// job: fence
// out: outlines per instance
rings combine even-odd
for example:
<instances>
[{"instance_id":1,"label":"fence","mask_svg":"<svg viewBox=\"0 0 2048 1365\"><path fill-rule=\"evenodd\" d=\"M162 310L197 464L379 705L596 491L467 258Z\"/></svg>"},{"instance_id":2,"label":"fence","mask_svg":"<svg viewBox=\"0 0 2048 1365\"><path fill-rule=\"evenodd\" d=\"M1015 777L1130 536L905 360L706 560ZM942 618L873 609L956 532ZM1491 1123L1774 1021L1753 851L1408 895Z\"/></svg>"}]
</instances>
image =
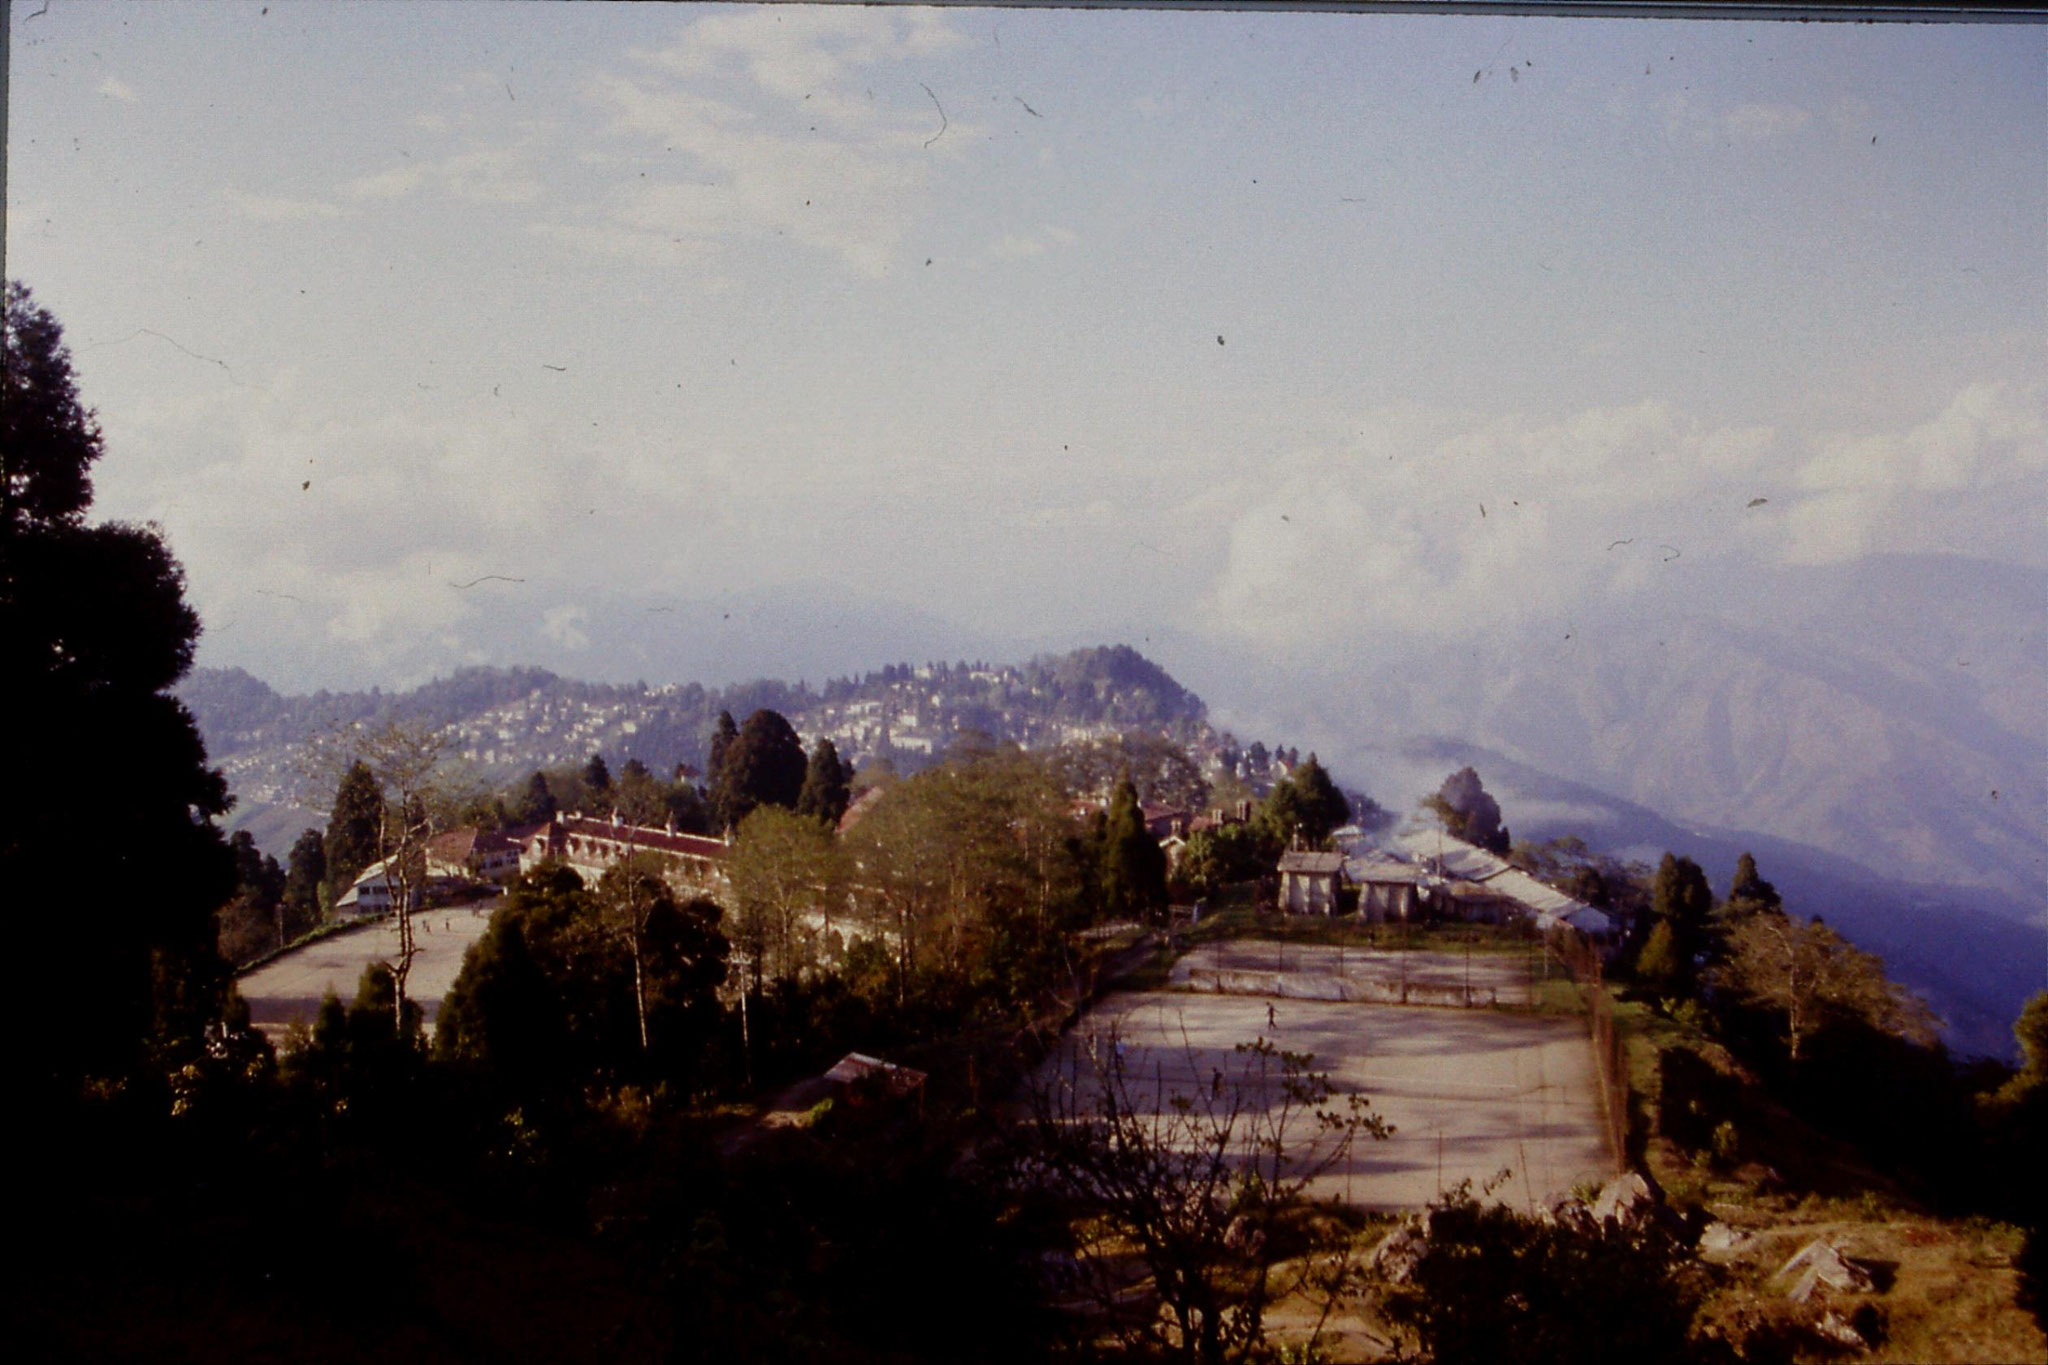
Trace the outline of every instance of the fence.
<instances>
[{"instance_id":1,"label":"fence","mask_svg":"<svg viewBox=\"0 0 2048 1365\"><path fill-rule=\"evenodd\" d=\"M1469 986L1439 982L1369 979L1335 976L1324 973L1274 973L1244 969L1193 968L1174 980L1178 988L1205 993L1234 994L1346 1002L1474 1008L1497 1008L1503 1005L1499 987L1491 985ZM1512 997L1507 1003L1521 1003Z\"/></svg>"},{"instance_id":2,"label":"fence","mask_svg":"<svg viewBox=\"0 0 2048 1365\"><path fill-rule=\"evenodd\" d=\"M1549 949L1571 973L1586 1002L1590 1038L1600 1090L1605 1136L1618 1175L1626 1170L1629 1109L1629 1085L1623 1041L1615 1025L1611 999L1605 986L1601 955L1585 937L1569 929L1559 929L1548 938Z\"/></svg>"}]
</instances>

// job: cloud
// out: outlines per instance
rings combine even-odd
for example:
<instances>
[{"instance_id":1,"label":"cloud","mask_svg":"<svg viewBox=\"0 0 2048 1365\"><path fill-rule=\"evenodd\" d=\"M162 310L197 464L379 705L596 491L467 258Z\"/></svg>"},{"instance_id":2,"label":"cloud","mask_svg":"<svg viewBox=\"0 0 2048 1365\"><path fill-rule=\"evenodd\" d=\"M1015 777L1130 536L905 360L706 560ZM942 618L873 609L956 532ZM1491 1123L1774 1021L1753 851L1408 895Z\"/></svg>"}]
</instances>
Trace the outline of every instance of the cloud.
<instances>
[{"instance_id":1,"label":"cloud","mask_svg":"<svg viewBox=\"0 0 2048 1365\"><path fill-rule=\"evenodd\" d=\"M109 76L97 87L98 93L125 103L136 103L139 97L133 89L116 77Z\"/></svg>"},{"instance_id":2,"label":"cloud","mask_svg":"<svg viewBox=\"0 0 2048 1365\"><path fill-rule=\"evenodd\" d=\"M325 201L248 194L230 187L224 191L225 198L238 214L257 221L272 222L300 222L341 217L344 211L336 205Z\"/></svg>"},{"instance_id":3,"label":"cloud","mask_svg":"<svg viewBox=\"0 0 2048 1365\"><path fill-rule=\"evenodd\" d=\"M582 606L566 604L551 608L543 612L539 632L546 639L567 649L578 650L589 648L590 639L583 627L589 623L589 611Z\"/></svg>"},{"instance_id":4,"label":"cloud","mask_svg":"<svg viewBox=\"0 0 2048 1365\"><path fill-rule=\"evenodd\" d=\"M1726 569L1837 561L1875 552L1968 552L2029 563L2048 562L2048 542L2038 526L2039 489L2048 478L2048 384L1978 383L1963 387L1937 414L1893 431L1827 433L1793 448L1770 427L1709 425L1658 401L1594 409L1549 422L1516 415L1493 419L1415 409L1370 413L1345 447L1300 451L1260 474L1207 490L1206 504L1230 509L1208 526L1227 546L1190 624L1292 658L1331 658L1385 633L1436 636L1545 617L1567 618L1590 598L1617 601L1666 592Z\"/></svg>"},{"instance_id":5,"label":"cloud","mask_svg":"<svg viewBox=\"0 0 2048 1365\"><path fill-rule=\"evenodd\" d=\"M346 183L342 191L350 197L361 200L382 200L402 197L414 191L425 177L427 168L423 165L414 164L397 167L381 172L357 177Z\"/></svg>"},{"instance_id":6,"label":"cloud","mask_svg":"<svg viewBox=\"0 0 2048 1365\"><path fill-rule=\"evenodd\" d=\"M1799 106L1781 102L1748 102L1724 108L1711 107L1682 92L1668 95L1662 104L1667 134L1702 145L1727 144L1760 145L1781 140L1804 130L1813 122L1810 112Z\"/></svg>"},{"instance_id":7,"label":"cloud","mask_svg":"<svg viewBox=\"0 0 2048 1365\"><path fill-rule=\"evenodd\" d=\"M1739 518L1777 437L1766 428L1706 427L1661 403L1646 402L1545 421L1517 415L1492 420L1416 409L1370 413L1345 448L1302 452L1240 485L1224 561L1201 598L1201 617L1225 633L1281 651L1327 652L1389 630L1435 636L1478 624L1563 611L1585 592L1635 593L1659 589L1675 560L1755 549L1762 529Z\"/></svg>"},{"instance_id":8,"label":"cloud","mask_svg":"<svg viewBox=\"0 0 2048 1365\"><path fill-rule=\"evenodd\" d=\"M1732 139L1750 142L1768 141L1799 131L1809 124L1812 118L1807 111L1796 106L1780 103L1747 103L1732 108L1722 115L1719 121L1722 131Z\"/></svg>"},{"instance_id":9,"label":"cloud","mask_svg":"<svg viewBox=\"0 0 2048 1365\"><path fill-rule=\"evenodd\" d=\"M835 257L869 277L885 273L926 207L935 168L960 157L981 129L947 111L941 94L905 64L951 50L966 42L935 14L775 7L696 20L666 47L636 53L634 69L593 77L588 96L605 116L604 135L658 154L664 172L617 185L601 204L602 225L554 222L543 226L553 239L610 253L643 251L661 241L707 247L784 239Z\"/></svg>"},{"instance_id":10,"label":"cloud","mask_svg":"<svg viewBox=\"0 0 2048 1365\"><path fill-rule=\"evenodd\" d=\"M1075 232L1049 223L1036 232L1006 233L991 244L986 253L989 258L996 260L1024 259L1041 255L1056 246L1070 245L1078 239Z\"/></svg>"},{"instance_id":11,"label":"cloud","mask_svg":"<svg viewBox=\"0 0 2048 1365\"><path fill-rule=\"evenodd\" d=\"M480 204L509 204L530 202L543 197L545 187L537 172L537 141L530 137L517 142L495 145L473 138L466 140L463 150L430 159L425 158L380 172L357 177L344 184L343 193L357 200L383 200L403 197L428 184L452 198Z\"/></svg>"},{"instance_id":12,"label":"cloud","mask_svg":"<svg viewBox=\"0 0 2048 1365\"><path fill-rule=\"evenodd\" d=\"M2048 475L2048 384L1986 383L1966 385L1938 414L1904 431L1831 434L1817 438L1795 477L1802 496L1793 513L1785 557L1792 562L1831 562L1878 550L1943 550L1966 544L1976 553L2042 562L2044 546L2038 523L2038 493Z\"/></svg>"}]
</instances>

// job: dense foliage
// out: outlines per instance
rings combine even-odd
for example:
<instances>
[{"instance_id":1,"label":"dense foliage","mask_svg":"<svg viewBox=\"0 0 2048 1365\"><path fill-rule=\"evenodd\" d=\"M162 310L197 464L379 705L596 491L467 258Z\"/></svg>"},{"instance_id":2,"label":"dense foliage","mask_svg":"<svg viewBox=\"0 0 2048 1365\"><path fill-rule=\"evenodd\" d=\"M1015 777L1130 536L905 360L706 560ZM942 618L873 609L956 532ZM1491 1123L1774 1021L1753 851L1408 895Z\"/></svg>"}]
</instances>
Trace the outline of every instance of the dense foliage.
<instances>
[{"instance_id":1,"label":"dense foliage","mask_svg":"<svg viewBox=\"0 0 2048 1365\"><path fill-rule=\"evenodd\" d=\"M9 283L4 292L4 366L0 366L0 663L17 717L10 737L9 760L34 783L10 783L0 802L0 866L25 971L6 995L10 1036L36 1042L9 1050L9 1066L29 1087L12 1092L20 1105L70 1090L86 1078L126 1079L148 1066L152 1039L162 1061L196 1046L206 1021L217 1016L225 981L215 947L213 912L235 889L235 864L212 820L230 803L190 715L169 691L190 667L200 623L184 599L183 573L156 528L87 522L92 466L103 453L99 428L78 397L60 327L21 285ZM63 954L82 939L94 945L89 973L54 971Z\"/></svg>"}]
</instances>

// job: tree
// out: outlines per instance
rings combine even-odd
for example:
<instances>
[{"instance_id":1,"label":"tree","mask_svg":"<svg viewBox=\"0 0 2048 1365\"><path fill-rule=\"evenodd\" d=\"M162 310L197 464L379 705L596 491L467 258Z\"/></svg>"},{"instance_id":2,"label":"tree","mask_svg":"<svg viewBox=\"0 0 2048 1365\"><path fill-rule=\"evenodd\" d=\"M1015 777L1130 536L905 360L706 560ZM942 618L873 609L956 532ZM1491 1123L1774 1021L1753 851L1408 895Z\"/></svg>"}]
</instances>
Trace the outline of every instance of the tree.
<instances>
[{"instance_id":1,"label":"tree","mask_svg":"<svg viewBox=\"0 0 2048 1365\"><path fill-rule=\"evenodd\" d=\"M376 779L367 765L357 758L345 771L337 788L325 837L324 858L327 870L330 904L353 883L357 876L378 857L378 832L383 820L383 796Z\"/></svg>"},{"instance_id":2,"label":"tree","mask_svg":"<svg viewBox=\"0 0 2048 1365\"><path fill-rule=\"evenodd\" d=\"M559 993L528 945L524 917L496 912L485 934L465 952L461 970L442 1004L437 1022L434 1049L437 1060L452 1063L479 1075L493 1089L531 1105L568 1092L573 1082L568 1021Z\"/></svg>"},{"instance_id":3,"label":"tree","mask_svg":"<svg viewBox=\"0 0 2048 1365\"><path fill-rule=\"evenodd\" d=\"M530 774L516 804L510 809L511 822L520 825L542 824L552 821L557 813L558 804L544 773L536 770Z\"/></svg>"},{"instance_id":4,"label":"tree","mask_svg":"<svg viewBox=\"0 0 2048 1365\"><path fill-rule=\"evenodd\" d=\"M1637 958L1634 971L1637 979L1665 997L1676 998L1687 994L1692 973L1681 957L1671 923L1659 919L1654 924Z\"/></svg>"},{"instance_id":5,"label":"tree","mask_svg":"<svg viewBox=\"0 0 2048 1365\"><path fill-rule=\"evenodd\" d=\"M435 1054L476 1074L511 1098L571 1100L589 1086L603 1087L619 1076L686 1078L720 1016L715 991L724 978L727 946L719 930L720 908L706 900L676 901L666 884L629 858L606 873L611 885L587 890L578 873L557 864L541 866L513 880L484 937L470 949L440 1013Z\"/></svg>"},{"instance_id":6,"label":"tree","mask_svg":"<svg viewBox=\"0 0 2048 1365\"><path fill-rule=\"evenodd\" d=\"M622 766L620 773L612 788L612 804L628 823L650 826L662 824L669 816L670 785L654 777L648 768L636 758L629 758Z\"/></svg>"},{"instance_id":7,"label":"tree","mask_svg":"<svg viewBox=\"0 0 2048 1365\"><path fill-rule=\"evenodd\" d=\"M850 802L852 767L842 762L834 744L829 738L819 737L811 752L796 805L797 813L823 822L828 827L835 827Z\"/></svg>"},{"instance_id":8,"label":"tree","mask_svg":"<svg viewBox=\"0 0 2048 1365\"><path fill-rule=\"evenodd\" d=\"M898 1004L908 1001L914 980L949 989L977 971L989 988L983 1001L1021 1006L1065 964L1062 930L1072 925L1084 882L1098 878L1099 861L1075 839L1064 793L1034 756L1009 751L970 763L947 763L892 786L847 835L846 846L857 905L867 926L886 935L895 959Z\"/></svg>"},{"instance_id":9,"label":"tree","mask_svg":"<svg viewBox=\"0 0 2048 1365\"><path fill-rule=\"evenodd\" d=\"M752 989L758 991L764 979L793 979L815 959L813 936L803 917L814 910L822 915L822 932L828 931L833 904L844 894L839 848L831 831L815 819L771 806L757 808L741 823L724 867L735 907L730 936L753 971Z\"/></svg>"},{"instance_id":10,"label":"tree","mask_svg":"<svg viewBox=\"0 0 2048 1365\"><path fill-rule=\"evenodd\" d=\"M238 886L234 896L221 908L218 938L221 955L231 963L243 964L270 950L283 947L283 926L280 911L286 876L273 857L260 852L248 830L237 830L229 839L229 850L235 860Z\"/></svg>"},{"instance_id":11,"label":"tree","mask_svg":"<svg viewBox=\"0 0 2048 1365\"><path fill-rule=\"evenodd\" d=\"M1922 1046L1931 1046L1935 1036L1934 1018L1923 1000L1887 978L1881 958L1854 948L1820 920L1802 921L1778 912L1758 912L1737 923L1729 934L1727 960L1715 973L1716 981L1762 1007L1784 1015L1789 1060L1799 1063L1804 1043L1829 1021L1853 1022Z\"/></svg>"},{"instance_id":12,"label":"tree","mask_svg":"<svg viewBox=\"0 0 2048 1365\"><path fill-rule=\"evenodd\" d=\"M738 738L738 726L729 710L720 710L708 746L708 754L706 770L706 784L708 789L716 791L720 784L732 745Z\"/></svg>"},{"instance_id":13,"label":"tree","mask_svg":"<svg viewBox=\"0 0 2048 1365\"><path fill-rule=\"evenodd\" d=\"M583 769L582 775L585 786L593 801L602 802L610 796L613 784L609 769L600 753L593 753Z\"/></svg>"},{"instance_id":14,"label":"tree","mask_svg":"<svg viewBox=\"0 0 2048 1365\"><path fill-rule=\"evenodd\" d=\"M656 866L645 854L628 854L606 869L596 889L597 922L630 959L639 1046L643 1054L650 1050L649 1015L649 983L650 927L664 910L674 910L673 894Z\"/></svg>"},{"instance_id":15,"label":"tree","mask_svg":"<svg viewBox=\"0 0 2048 1365\"><path fill-rule=\"evenodd\" d=\"M723 752L711 795L712 815L726 828L736 827L759 805L774 805L794 809L801 794L807 763L800 739L783 715L765 708L753 712Z\"/></svg>"},{"instance_id":16,"label":"tree","mask_svg":"<svg viewBox=\"0 0 2048 1365\"><path fill-rule=\"evenodd\" d=\"M1698 964L1713 949L1713 896L1704 872L1695 861L1666 852L1660 862L1652 884L1650 909L1653 924L1668 928L1673 957L1672 970L1666 981L1669 995L1689 998L1697 993Z\"/></svg>"},{"instance_id":17,"label":"tree","mask_svg":"<svg viewBox=\"0 0 2048 1365\"><path fill-rule=\"evenodd\" d=\"M289 851L282 900L285 932L294 937L318 923L325 913L321 893L326 877L325 841L319 829L307 828L297 838Z\"/></svg>"},{"instance_id":18,"label":"tree","mask_svg":"<svg viewBox=\"0 0 2048 1365\"><path fill-rule=\"evenodd\" d=\"M1450 835L1502 856L1509 852L1512 842L1497 801L1485 790L1475 770L1468 765L1447 777L1437 793L1422 800L1422 808L1438 817Z\"/></svg>"},{"instance_id":19,"label":"tree","mask_svg":"<svg viewBox=\"0 0 2048 1365\"><path fill-rule=\"evenodd\" d=\"M1114 919L1153 919L1163 913L1167 905L1167 859L1162 847L1146 827L1134 784L1126 777L1119 781L1109 804L1103 835L1100 870L1103 910Z\"/></svg>"},{"instance_id":20,"label":"tree","mask_svg":"<svg viewBox=\"0 0 2048 1365\"><path fill-rule=\"evenodd\" d=\"M214 912L235 889L234 863L214 822L231 804L224 779L211 767L192 716L169 692L190 667L201 624L184 599L183 573L156 527L85 523L102 433L79 397L59 324L16 283L0 294L5 356L0 368L0 679L18 722L10 731L8 757L14 772L35 778L9 784L0 801L0 884L23 913L13 918L19 960L32 965L7 994L11 1065L33 1089L12 1091L17 1107L31 1113L50 1087L68 1094L84 1076L124 1077L190 1053L223 1006L228 982L216 951ZM75 953L81 940L91 942L94 969L83 977L47 968Z\"/></svg>"},{"instance_id":21,"label":"tree","mask_svg":"<svg viewBox=\"0 0 2048 1365\"><path fill-rule=\"evenodd\" d=\"M1297 835L1311 847L1324 847L1333 831L1347 823L1351 806L1313 753L1291 776L1276 783L1260 814L1281 847L1292 843Z\"/></svg>"},{"instance_id":22,"label":"tree","mask_svg":"<svg viewBox=\"0 0 2048 1365\"><path fill-rule=\"evenodd\" d=\"M1427 1217L1427 1241L1411 1272L1384 1299L1387 1317L1415 1334L1423 1358L1446 1365L1484 1362L1517 1365L1579 1360L1687 1362L1702 1358L1692 1338L1692 1322L1711 1284L1703 1268L1657 1226L1637 1233L1610 1222L1592 1226L1539 1219L1472 1197L1468 1182L1432 1206Z\"/></svg>"},{"instance_id":23,"label":"tree","mask_svg":"<svg viewBox=\"0 0 2048 1365\"><path fill-rule=\"evenodd\" d=\"M1782 901L1775 887L1759 875L1753 855L1746 851L1739 856L1723 915L1730 919L1739 919L1761 910L1777 910L1782 908Z\"/></svg>"},{"instance_id":24,"label":"tree","mask_svg":"<svg viewBox=\"0 0 2048 1365\"><path fill-rule=\"evenodd\" d=\"M1186 1093L1158 1093L1148 1082L1149 1067L1115 1032L1075 1041L1055 1077L1032 1088L1033 1125L1024 1179L1050 1188L1067 1204L1078 1232L1076 1251L1085 1282L1136 1351L1203 1363L1261 1358L1266 1354L1265 1317L1268 1306L1299 1293L1329 1308L1348 1276L1351 1232L1329 1220L1307 1219L1312 1182L1348 1160L1357 1141L1390 1137L1392 1130L1358 1094L1341 1095L1308 1054L1282 1051L1263 1038L1214 1058L1191 1056L1174 1070L1214 1078ZM1165 1312L1137 1318L1124 1310L1129 1279L1121 1264L1136 1253ZM1283 1232L1308 1244L1280 1252Z\"/></svg>"}]
</instances>

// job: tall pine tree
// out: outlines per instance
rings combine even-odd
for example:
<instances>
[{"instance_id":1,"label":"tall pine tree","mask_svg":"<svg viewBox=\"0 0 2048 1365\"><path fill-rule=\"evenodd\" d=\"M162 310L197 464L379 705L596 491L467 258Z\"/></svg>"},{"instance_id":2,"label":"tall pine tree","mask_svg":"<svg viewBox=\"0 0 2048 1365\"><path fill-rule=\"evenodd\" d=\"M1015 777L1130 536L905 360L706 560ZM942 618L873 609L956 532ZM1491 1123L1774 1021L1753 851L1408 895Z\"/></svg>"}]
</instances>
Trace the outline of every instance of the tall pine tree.
<instances>
[{"instance_id":1,"label":"tall pine tree","mask_svg":"<svg viewBox=\"0 0 2048 1365\"><path fill-rule=\"evenodd\" d=\"M1114 919L1156 919L1167 906L1167 859L1164 851L1146 827L1134 784L1127 774L1120 779L1113 792L1102 834L1100 874L1104 909Z\"/></svg>"}]
</instances>

